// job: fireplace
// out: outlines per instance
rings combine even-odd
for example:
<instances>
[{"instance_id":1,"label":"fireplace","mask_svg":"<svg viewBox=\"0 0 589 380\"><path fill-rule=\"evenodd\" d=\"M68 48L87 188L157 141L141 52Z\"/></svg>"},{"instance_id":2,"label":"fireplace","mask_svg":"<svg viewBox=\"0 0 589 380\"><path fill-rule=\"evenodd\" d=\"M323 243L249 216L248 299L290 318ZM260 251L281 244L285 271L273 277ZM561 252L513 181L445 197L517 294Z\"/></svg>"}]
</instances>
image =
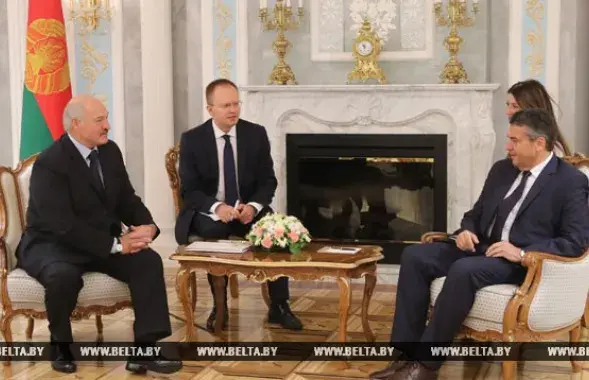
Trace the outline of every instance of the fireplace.
<instances>
[{"instance_id":1,"label":"fireplace","mask_svg":"<svg viewBox=\"0 0 589 380\"><path fill-rule=\"evenodd\" d=\"M314 241L333 241L343 244L376 244L382 246L385 258L382 263L396 264L400 262L400 254L405 246L419 242L421 234L428 231L447 231L447 136L443 134L398 134L392 135L368 134L286 134L286 174L287 212L300 218L310 231Z\"/></svg>"}]
</instances>

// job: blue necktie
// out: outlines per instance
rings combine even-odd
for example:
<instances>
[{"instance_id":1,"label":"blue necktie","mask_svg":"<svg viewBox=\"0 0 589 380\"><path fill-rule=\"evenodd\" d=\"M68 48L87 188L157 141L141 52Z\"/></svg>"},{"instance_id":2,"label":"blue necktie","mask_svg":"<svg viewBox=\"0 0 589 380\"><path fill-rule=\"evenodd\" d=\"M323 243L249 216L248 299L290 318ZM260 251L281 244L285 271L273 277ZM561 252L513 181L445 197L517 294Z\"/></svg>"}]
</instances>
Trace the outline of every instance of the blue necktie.
<instances>
[{"instance_id":1,"label":"blue necktie","mask_svg":"<svg viewBox=\"0 0 589 380\"><path fill-rule=\"evenodd\" d=\"M531 173L530 171L524 171L522 174L522 178L519 185L513 192L511 195L501 201L498 206L496 216L495 222L491 232L490 239L492 243L496 242L501 241L501 235L507 218L510 213L522 196L526 183L528 178Z\"/></svg>"},{"instance_id":2,"label":"blue necktie","mask_svg":"<svg viewBox=\"0 0 589 380\"><path fill-rule=\"evenodd\" d=\"M223 156L225 197L225 203L230 206L233 207L238 199L238 192L236 171L235 162L232 146L229 135L224 135L223 137L225 140L225 144Z\"/></svg>"}]
</instances>

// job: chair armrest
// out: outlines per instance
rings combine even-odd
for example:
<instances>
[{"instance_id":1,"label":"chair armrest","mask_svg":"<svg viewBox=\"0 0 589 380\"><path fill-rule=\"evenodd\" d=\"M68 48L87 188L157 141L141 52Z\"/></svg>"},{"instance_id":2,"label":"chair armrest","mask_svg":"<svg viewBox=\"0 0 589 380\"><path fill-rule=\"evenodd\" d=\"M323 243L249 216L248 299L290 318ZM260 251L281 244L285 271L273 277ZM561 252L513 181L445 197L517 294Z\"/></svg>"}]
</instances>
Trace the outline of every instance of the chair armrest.
<instances>
[{"instance_id":1,"label":"chair armrest","mask_svg":"<svg viewBox=\"0 0 589 380\"><path fill-rule=\"evenodd\" d=\"M562 256L541 252L535 251L531 251L527 252L521 264L526 267L530 269L536 266L540 266L544 260L548 260L560 262L571 263L582 261L586 258L589 253L589 249L580 256L578 257L568 257Z\"/></svg>"},{"instance_id":2,"label":"chair armrest","mask_svg":"<svg viewBox=\"0 0 589 380\"><path fill-rule=\"evenodd\" d=\"M589 250L586 250L582 256L578 257L565 257L547 253L534 251L527 252L521 264L528 269L525 279L508 305L506 309L503 322L504 326L504 334L509 331L515 332L519 326L528 326L528 319L530 310L543 277L542 270L544 262L549 261L573 265L586 259L589 254Z\"/></svg>"},{"instance_id":3,"label":"chair armrest","mask_svg":"<svg viewBox=\"0 0 589 380\"><path fill-rule=\"evenodd\" d=\"M432 231L424 233L421 237L421 243L430 243L434 242L438 240L443 240L448 238L449 234L444 232L443 232Z\"/></svg>"}]
</instances>

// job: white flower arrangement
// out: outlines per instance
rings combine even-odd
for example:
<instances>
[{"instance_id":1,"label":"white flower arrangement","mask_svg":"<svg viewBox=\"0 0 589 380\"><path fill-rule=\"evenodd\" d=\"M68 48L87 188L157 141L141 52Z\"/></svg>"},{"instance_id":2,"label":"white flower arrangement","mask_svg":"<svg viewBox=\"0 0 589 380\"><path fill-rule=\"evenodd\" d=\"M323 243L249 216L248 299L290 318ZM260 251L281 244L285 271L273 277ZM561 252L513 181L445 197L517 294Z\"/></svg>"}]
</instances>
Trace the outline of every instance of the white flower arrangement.
<instances>
[{"instance_id":1,"label":"white flower arrangement","mask_svg":"<svg viewBox=\"0 0 589 380\"><path fill-rule=\"evenodd\" d=\"M246 237L254 246L259 246L268 250L275 249L289 249L291 253L296 253L303 249L307 244L311 242L311 237L308 230L305 228L298 218L278 213L272 213L266 215L253 225L250 231Z\"/></svg>"}]
</instances>

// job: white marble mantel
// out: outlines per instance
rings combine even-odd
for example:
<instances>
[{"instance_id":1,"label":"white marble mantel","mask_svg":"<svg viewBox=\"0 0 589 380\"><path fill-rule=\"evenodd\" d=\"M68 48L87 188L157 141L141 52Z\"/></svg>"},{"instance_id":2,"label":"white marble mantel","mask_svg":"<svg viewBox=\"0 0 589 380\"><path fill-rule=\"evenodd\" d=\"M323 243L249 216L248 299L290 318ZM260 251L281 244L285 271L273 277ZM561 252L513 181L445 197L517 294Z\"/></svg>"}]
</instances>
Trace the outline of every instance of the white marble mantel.
<instances>
[{"instance_id":1,"label":"white marble mantel","mask_svg":"<svg viewBox=\"0 0 589 380\"><path fill-rule=\"evenodd\" d=\"M464 212L470 208L480 193L487 173L492 163L496 137L491 114L493 93L499 88L499 84L466 84L462 85L337 85L247 86L241 88L243 101L242 118L258 123L266 127L269 136L275 168L279 184L273 204L274 209L281 212L286 211L286 134L297 133L397 134L448 134L448 230L457 228Z\"/></svg>"}]
</instances>

